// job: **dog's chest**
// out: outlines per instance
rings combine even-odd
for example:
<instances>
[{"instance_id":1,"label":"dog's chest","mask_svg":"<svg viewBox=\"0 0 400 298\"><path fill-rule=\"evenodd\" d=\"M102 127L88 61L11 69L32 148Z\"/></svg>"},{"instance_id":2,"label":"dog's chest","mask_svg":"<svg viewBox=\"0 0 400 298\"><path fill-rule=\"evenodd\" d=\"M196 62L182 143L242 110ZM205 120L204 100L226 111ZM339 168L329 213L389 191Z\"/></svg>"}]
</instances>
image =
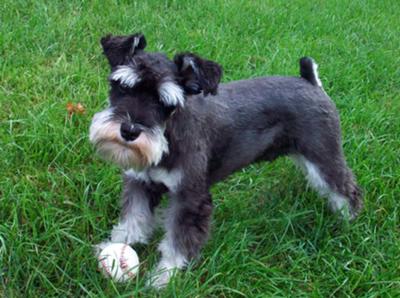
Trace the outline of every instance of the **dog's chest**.
<instances>
[{"instance_id":1,"label":"dog's chest","mask_svg":"<svg viewBox=\"0 0 400 298\"><path fill-rule=\"evenodd\" d=\"M182 176L181 171L177 169L174 169L169 171L163 168L153 168L148 171L149 178L150 176L151 181L161 183L165 185L170 191L175 191L179 184L181 180Z\"/></svg>"},{"instance_id":2,"label":"dog's chest","mask_svg":"<svg viewBox=\"0 0 400 298\"><path fill-rule=\"evenodd\" d=\"M182 172L178 169L167 170L161 167L154 167L156 168L151 168L143 172L137 172L133 170L129 170L125 172L126 175L135 179L146 182L162 183L172 192L176 190L182 178Z\"/></svg>"}]
</instances>

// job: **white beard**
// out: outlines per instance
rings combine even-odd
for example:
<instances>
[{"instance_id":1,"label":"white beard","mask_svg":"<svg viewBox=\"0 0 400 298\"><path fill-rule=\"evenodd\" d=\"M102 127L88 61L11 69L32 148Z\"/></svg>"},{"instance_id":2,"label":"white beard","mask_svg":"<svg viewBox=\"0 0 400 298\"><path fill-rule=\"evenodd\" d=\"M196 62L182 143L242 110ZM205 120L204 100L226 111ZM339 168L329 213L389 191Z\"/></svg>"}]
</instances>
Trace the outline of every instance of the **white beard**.
<instances>
[{"instance_id":1,"label":"white beard","mask_svg":"<svg viewBox=\"0 0 400 298\"><path fill-rule=\"evenodd\" d=\"M157 165L161 160L164 153L168 153L168 143L164 135L164 129L158 126L153 128L149 131L144 131L133 141L128 142L122 139L120 132L120 123L113 120L113 108L108 108L94 115L90 128L89 139L95 146L98 152L103 158L112 162L126 169L131 168L140 170L153 165Z\"/></svg>"}]
</instances>

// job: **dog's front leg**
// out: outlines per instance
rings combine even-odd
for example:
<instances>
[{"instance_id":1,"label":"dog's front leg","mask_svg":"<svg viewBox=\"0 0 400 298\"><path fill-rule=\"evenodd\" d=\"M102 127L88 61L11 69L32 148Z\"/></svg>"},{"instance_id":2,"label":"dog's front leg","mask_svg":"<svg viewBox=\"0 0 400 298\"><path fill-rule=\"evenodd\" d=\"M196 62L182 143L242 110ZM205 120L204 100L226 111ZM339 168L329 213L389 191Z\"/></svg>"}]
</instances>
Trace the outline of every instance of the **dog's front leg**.
<instances>
[{"instance_id":1,"label":"dog's front leg","mask_svg":"<svg viewBox=\"0 0 400 298\"><path fill-rule=\"evenodd\" d=\"M142 243L146 243L151 235L154 227L154 217L153 210L159 203L162 193L157 186L136 175L132 175L128 173L124 175L124 188L122 196L122 208L119 223L113 227L111 234L111 239L103 242L96 246L98 250L103 248L111 242L114 243L125 243L129 244Z\"/></svg>"},{"instance_id":2,"label":"dog's front leg","mask_svg":"<svg viewBox=\"0 0 400 298\"><path fill-rule=\"evenodd\" d=\"M198 181L190 183L183 181L179 190L170 195L170 204L165 221L166 235L159 245L159 249L161 253L161 259L155 270L150 278L149 283L153 286L159 288L167 284L176 269L180 269L185 267L189 261L196 257L207 239L212 209L212 202L208 187L197 180Z\"/></svg>"}]
</instances>

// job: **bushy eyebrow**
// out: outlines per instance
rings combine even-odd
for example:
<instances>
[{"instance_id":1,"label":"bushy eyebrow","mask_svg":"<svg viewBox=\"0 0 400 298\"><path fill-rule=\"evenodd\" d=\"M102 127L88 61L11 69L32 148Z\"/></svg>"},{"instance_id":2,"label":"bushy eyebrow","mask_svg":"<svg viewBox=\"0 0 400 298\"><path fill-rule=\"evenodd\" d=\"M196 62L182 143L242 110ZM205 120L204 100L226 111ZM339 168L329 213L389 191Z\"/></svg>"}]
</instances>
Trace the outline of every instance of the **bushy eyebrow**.
<instances>
[{"instance_id":1,"label":"bushy eyebrow","mask_svg":"<svg viewBox=\"0 0 400 298\"><path fill-rule=\"evenodd\" d=\"M131 88L141 80L138 74L135 70L133 66L128 65L122 65L117 67L117 69L113 71L109 77L109 80L112 81L118 82L123 86L131 87Z\"/></svg>"}]
</instances>

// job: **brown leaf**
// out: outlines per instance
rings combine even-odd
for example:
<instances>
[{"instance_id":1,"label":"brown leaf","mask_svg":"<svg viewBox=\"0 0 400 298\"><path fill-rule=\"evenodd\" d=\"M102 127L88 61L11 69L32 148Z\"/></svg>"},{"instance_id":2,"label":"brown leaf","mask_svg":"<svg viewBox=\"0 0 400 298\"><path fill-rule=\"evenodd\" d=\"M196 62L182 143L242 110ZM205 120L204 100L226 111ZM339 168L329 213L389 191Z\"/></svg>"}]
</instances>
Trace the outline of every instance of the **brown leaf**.
<instances>
[{"instance_id":1,"label":"brown leaf","mask_svg":"<svg viewBox=\"0 0 400 298\"><path fill-rule=\"evenodd\" d=\"M69 102L68 102L66 106L67 112L68 110L68 115L71 116L75 113L76 114L84 114L86 109L85 108L81 103L73 104L75 103Z\"/></svg>"},{"instance_id":2,"label":"brown leaf","mask_svg":"<svg viewBox=\"0 0 400 298\"><path fill-rule=\"evenodd\" d=\"M73 114L74 110L74 104L72 102L68 102L66 106L66 108L68 112L69 116L71 116Z\"/></svg>"},{"instance_id":3,"label":"brown leaf","mask_svg":"<svg viewBox=\"0 0 400 298\"><path fill-rule=\"evenodd\" d=\"M81 114L85 113L85 107L80 103L79 102L76 106L75 110L76 112Z\"/></svg>"}]
</instances>

